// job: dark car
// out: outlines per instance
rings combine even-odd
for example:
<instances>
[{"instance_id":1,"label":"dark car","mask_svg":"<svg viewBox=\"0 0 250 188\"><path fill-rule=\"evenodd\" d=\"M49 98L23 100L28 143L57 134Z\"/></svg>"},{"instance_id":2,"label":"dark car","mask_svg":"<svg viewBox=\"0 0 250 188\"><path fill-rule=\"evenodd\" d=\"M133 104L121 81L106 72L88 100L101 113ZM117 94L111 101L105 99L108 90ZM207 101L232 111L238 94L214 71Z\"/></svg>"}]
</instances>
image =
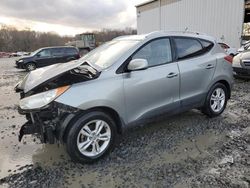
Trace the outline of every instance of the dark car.
<instances>
[{"instance_id":1,"label":"dark car","mask_svg":"<svg viewBox=\"0 0 250 188\"><path fill-rule=\"evenodd\" d=\"M31 71L36 69L37 68L47 66L58 63L63 63L78 59L80 58L79 51L77 48L73 47L68 47L64 46L62 47L50 47L38 49L29 56L25 56L21 58L16 61L16 67L22 69L26 69L27 71Z\"/></svg>"}]
</instances>

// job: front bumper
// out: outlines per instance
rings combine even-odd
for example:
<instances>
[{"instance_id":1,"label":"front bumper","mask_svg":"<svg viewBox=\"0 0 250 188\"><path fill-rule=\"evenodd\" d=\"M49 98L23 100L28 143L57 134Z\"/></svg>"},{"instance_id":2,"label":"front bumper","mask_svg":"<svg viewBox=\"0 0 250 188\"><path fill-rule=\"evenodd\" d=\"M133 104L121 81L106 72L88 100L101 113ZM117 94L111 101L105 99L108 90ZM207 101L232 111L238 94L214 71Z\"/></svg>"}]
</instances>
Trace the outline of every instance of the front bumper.
<instances>
[{"instance_id":1,"label":"front bumper","mask_svg":"<svg viewBox=\"0 0 250 188\"><path fill-rule=\"evenodd\" d=\"M23 66L21 62L20 64L17 60L14 67L18 68L19 69L23 69Z\"/></svg>"},{"instance_id":2,"label":"front bumper","mask_svg":"<svg viewBox=\"0 0 250 188\"><path fill-rule=\"evenodd\" d=\"M69 117L71 117L70 121L75 115L76 115L79 110L59 103L53 102L46 109L25 111L19 108L18 111L21 115L25 115L27 120L27 122L21 126L21 127L18 138L20 142L21 141L24 135L34 135L40 139L42 143L46 143L53 144L57 141L59 141L63 142L63 136L67 126L69 122Z\"/></svg>"},{"instance_id":3,"label":"front bumper","mask_svg":"<svg viewBox=\"0 0 250 188\"><path fill-rule=\"evenodd\" d=\"M233 67L233 72L235 77L243 78L250 79L250 69L238 67Z\"/></svg>"}]
</instances>

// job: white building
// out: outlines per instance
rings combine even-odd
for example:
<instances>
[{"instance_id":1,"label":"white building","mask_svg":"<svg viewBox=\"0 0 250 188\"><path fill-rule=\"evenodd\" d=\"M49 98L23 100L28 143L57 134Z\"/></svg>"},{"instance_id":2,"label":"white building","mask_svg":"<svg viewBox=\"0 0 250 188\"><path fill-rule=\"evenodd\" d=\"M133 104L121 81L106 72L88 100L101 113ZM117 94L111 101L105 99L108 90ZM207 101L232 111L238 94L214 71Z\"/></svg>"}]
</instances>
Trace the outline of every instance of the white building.
<instances>
[{"instance_id":1,"label":"white building","mask_svg":"<svg viewBox=\"0 0 250 188\"><path fill-rule=\"evenodd\" d=\"M158 30L177 31L195 31L208 34L215 37L218 41L222 41L227 43L233 47L240 47L241 43L243 28L244 18L246 22L249 18L248 8L245 11L245 7L246 1L244 0L152 0L136 6L137 10L137 28L138 34L147 33Z\"/></svg>"}]
</instances>

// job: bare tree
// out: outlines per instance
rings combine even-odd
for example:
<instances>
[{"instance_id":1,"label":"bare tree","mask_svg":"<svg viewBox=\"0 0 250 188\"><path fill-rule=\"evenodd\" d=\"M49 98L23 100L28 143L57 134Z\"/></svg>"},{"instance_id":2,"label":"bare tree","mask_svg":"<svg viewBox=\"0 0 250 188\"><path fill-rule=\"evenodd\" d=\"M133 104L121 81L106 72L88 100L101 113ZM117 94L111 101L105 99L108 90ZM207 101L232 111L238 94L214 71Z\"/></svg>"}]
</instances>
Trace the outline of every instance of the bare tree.
<instances>
[{"instance_id":1,"label":"bare tree","mask_svg":"<svg viewBox=\"0 0 250 188\"><path fill-rule=\"evenodd\" d=\"M11 27L4 25L0 25L0 51L11 52L21 51L25 51L30 52L42 47L56 46L60 46L64 45L69 41L73 40L73 37L65 36L61 36L55 33L51 32L38 32L32 31L28 28L24 30L20 31L13 27ZM109 29L103 29L99 31L95 31L91 32L94 33L96 37L96 42L99 44L109 41L118 36L136 34L136 30L131 28L126 28L125 30Z\"/></svg>"}]
</instances>

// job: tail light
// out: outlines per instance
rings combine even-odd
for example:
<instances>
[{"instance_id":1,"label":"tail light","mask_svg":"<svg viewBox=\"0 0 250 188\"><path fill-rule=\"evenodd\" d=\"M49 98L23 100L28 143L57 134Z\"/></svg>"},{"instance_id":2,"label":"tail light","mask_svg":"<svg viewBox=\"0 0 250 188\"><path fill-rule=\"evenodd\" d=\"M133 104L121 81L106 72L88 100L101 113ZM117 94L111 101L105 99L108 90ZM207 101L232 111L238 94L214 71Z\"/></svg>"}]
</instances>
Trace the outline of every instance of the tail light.
<instances>
[{"instance_id":1,"label":"tail light","mask_svg":"<svg viewBox=\"0 0 250 188\"><path fill-rule=\"evenodd\" d=\"M229 56L224 57L225 60L231 64L233 63L233 57L231 55L227 55Z\"/></svg>"}]
</instances>

